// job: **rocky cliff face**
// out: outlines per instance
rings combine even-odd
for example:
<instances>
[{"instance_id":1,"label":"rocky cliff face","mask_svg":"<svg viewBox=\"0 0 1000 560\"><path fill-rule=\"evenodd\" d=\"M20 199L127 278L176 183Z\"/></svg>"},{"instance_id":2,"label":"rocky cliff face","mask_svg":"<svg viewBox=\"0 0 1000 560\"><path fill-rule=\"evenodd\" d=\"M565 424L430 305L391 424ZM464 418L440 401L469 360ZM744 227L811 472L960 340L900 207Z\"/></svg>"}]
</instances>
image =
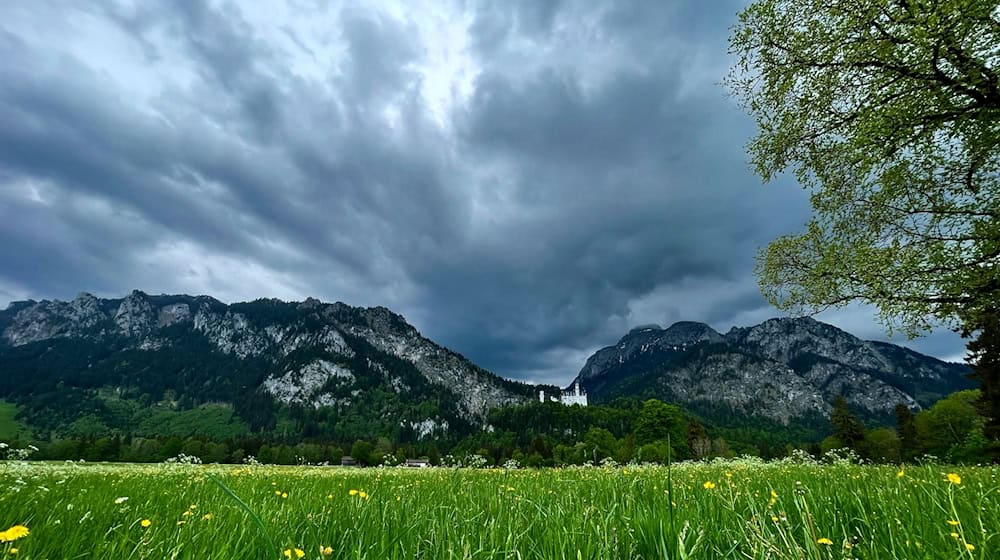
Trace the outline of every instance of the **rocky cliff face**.
<instances>
[{"instance_id":1,"label":"rocky cliff face","mask_svg":"<svg viewBox=\"0 0 1000 560\"><path fill-rule=\"evenodd\" d=\"M364 404L366 391L400 395L399 401L420 393L449 396L462 419L474 424L483 419L487 410L495 406L530 400L534 389L503 379L468 362L459 355L428 340L400 316L384 308L355 308L342 303L328 304L311 299L296 304L270 300L227 305L207 296L151 296L136 290L123 299L100 299L85 293L70 301L16 302L0 313L0 349L6 345L10 361L16 359L20 368L49 370L43 352L31 352L34 347L73 342L103 355L128 354L129 360L105 359L114 375L107 384L129 383L154 365L144 363L143 352L156 353L156 359L204 350L223 369L257 371L258 391L283 404L316 408L331 407L343 412ZM415 425L445 426L456 419L429 415L425 418L405 418ZM216 381L198 378L207 385ZM72 378L81 372L65 372Z\"/></svg>"},{"instance_id":2,"label":"rocky cliff face","mask_svg":"<svg viewBox=\"0 0 1000 560\"><path fill-rule=\"evenodd\" d=\"M828 415L833 399L842 394L852 406L874 417L887 417L897 404L903 403L915 409L927 405L953 391L970 387L965 366L946 363L892 344L863 341L835 327L809 318L769 320L753 327L735 328L723 336L705 324L684 322L662 329L653 325L632 330L615 345L598 351L588 359L577 378L595 402L622 396L645 396L665 398L688 405L727 409L738 414L760 416L787 423L796 418Z\"/></svg>"},{"instance_id":3,"label":"rocky cliff face","mask_svg":"<svg viewBox=\"0 0 1000 560\"><path fill-rule=\"evenodd\" d=\"M410 362L432 383L447 387L456 393L463 408L481 416L490 408L524 401L524 395L534 395L526 392L511 393L511 383L498 383L498 378L493 374L476 366L461 356L435 344L422 336L399 316L383 307L378 307L358 310L342 304L336 304L327 310L326 315L348 333L366 340L376 348Z\"/></svg>"}]
</instances>

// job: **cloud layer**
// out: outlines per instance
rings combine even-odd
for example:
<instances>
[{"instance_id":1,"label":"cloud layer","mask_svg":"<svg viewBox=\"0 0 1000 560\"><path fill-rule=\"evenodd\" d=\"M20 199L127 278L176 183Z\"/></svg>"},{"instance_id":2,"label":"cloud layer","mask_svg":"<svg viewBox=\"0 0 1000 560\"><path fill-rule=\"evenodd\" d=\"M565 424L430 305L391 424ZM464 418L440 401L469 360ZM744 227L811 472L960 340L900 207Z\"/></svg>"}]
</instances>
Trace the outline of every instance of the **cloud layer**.
<instances>
[{"instance_id":1,"label":"cloud layer","mask_svg":"<svg viewBox=\"0 0 1000 560\"><path fill-rule=\"evenodd\" d=\"M119 296L136 287L152 293L207 293L225 300L316 297L359 305L385 305L402 313L426 334L507 377L562 383L573 377L587 356L638 323L701 320L723 330L776 315L760 298L751 272L755 250L777 235L798 229L809 214L805 194L788 180L762 187L747 167L743 147L755 130L718 85L727 68L726 37L742 2L596 2L388 3L378 7L294 0L281 4L111 2L92 5L54 1L9 3L0 12L0 306L13 299L69 297L80 291ZM827 318L861 336L883 337L868 311L853 308ZM951 358L961 353L961 343L947 332L914 343L920 350Z\"/></svg>"}]
</instances>

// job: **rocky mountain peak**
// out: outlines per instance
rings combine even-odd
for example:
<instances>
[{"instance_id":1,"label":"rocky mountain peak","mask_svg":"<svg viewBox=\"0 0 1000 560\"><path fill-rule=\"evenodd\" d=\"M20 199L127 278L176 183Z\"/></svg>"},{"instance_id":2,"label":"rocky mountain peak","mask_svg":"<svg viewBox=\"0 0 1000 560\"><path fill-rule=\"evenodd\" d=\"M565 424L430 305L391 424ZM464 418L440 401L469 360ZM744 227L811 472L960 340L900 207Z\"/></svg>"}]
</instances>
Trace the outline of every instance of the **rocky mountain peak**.
<instances>
[{"instance_id":1,"label":"rocky mountain peak","mask_svg":"<svg viewBox=\"0 0 1000 560\"><path fill-rule=\"evenodd\" d=\"M631 329L618 343L618 347L627 347L637 344L655 344L659 346L672 346L687 345L705 341L716 342L720 341L724 337L708 325L703 323L690 321L679 321L664 329L654 324L641 325Z\"/></svg>"},{"instance_id":2,"label":"rocky mountain peak","mask_svg":"<svg viewBox=\"0 0 1000 560\"><path fill-rule=\"evenodd\" d=\"M968 388L965 366L946 363L894 345L864 341L838 328L809 317L771 319L754 326L731 329L724 337L706 324L682 321L664 329L633 329L614 346L600 349L586 361L577 378L596 402L621 396L654 396L696 407L727 408L741 414L760 415L786 423L795 417L827 415L834 398L843 394L850 404L874 416L887 416L900 402L917 409L953 391Z\"/></svg>"},{"instance_id":3,"label":"rocky mountain peak","mask_svg":"<svg viewBox=\"0 0 1000 560\"><path fill-rule=\"evenodd\" d=\"M865 369L885 369L893 367L872 345L832 325L818 321L810 317L769 319L758 325L746 328L734 328L726 335L726 339L733 343L753 348L759 354L781 362L791 362L798 358L808 355Z\"/></svg>"},{"instance_id":4,"label":"rocky mountain peak","mask_svg":"<svg viewBox=\"0 0 1000 560\"><path fill-rule=\"evenodd\" d=\"M680 321L665 329L651 324L633 328L614 346L603 348L589 358L578 376L578 380L587 382L582 384L589 390L603 381L597 380L611 370L613 376L624 375L653 363L660 363L672 355L686 351L689 347L705 342L719 342L723 340L722 336L707 324L689 321Z\"/></svg>"},{"instance_id":5,"label":"rocky mountain peak","mask_svg":"<svg viewBox=\"0 0 1000 560\"><path fill-rule=\"evenodd\" d=\"M71 336L76 333L95 329L108 319L102 310L99 301L89 294L82 294L70 302L52 300L17 302L10 305L5 313L14 315L8 321L0 339L12 345L20 345L42 340Z\"/></svg>"},{"instance_id":6,"label":"rocky mountain peak","mask_svg":"<svg viewBox=\"0 0 1000 560\"><path fill-rule=\"evenodd\" d=\"M77 306L99 305L99 299L91 293L87 292L80 292L74 299L71 303Z\"/></svg>"},{"instance_id":7,"label":"rocky mountain peak","mask_svg":"<svg viewBox=\"0 0 1000 560\"><path fill-rule=\"evenodd\" d=\"M134 337L141 336L149 332L157 322L157 316L147 294L135 289L131 294L122 300L114 316L114 320L119 329L127 336Z\"/></svg>"},{"instance_id":8,"label":"rocky mountain peak","mask_svg":"<svg viewBox=\"0 0 1000 560\"><path fill-rule=\"evenodd\" d=\"M322 306L323 304L320 300L312 297L308 297L298 305L299 309L308 310L316 309Z\"/></svg>"},{"instance_id":9,"label":"rocky mountain peak","mask_svg":"<svg viewBox=\"0 0 1000 560\"><path fill-rule=\"evenodd\" d=\"M694 344L700 342L719 342L723 339L722 335L706 324L698 322L686 321L681 321L673 324L664 331L664 336L668 338L670 343L675 344Z\"/></svg>"}]
</instances>

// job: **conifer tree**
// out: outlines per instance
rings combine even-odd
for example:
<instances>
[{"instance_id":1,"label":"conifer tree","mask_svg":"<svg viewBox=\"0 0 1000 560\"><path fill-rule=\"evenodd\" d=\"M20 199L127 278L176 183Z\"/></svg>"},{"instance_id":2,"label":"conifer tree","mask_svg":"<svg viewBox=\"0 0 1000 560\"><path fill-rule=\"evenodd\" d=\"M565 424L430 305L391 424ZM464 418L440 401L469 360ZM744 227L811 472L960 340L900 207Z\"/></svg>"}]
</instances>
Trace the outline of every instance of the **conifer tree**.
<instances>
[{"instance_id":1,"label":"conifer tree","mask_svg":"<svg viewBox=\"0 0 1000 560\"><path fill-rule=\"evenodd\" d=\"M831 425L834 436L844 445L852 449L857 450L860 443L864 442L865 432L865 427L861 421L849 408L843 396L838 396L835 401L833 410L831 416Z\"/></svg>"},{"instance_id":2,"label":"conifer tree","mask_svg":"<svg viewBox=\"0 0 1000 560\"><path fill-rule=\"evenodd\" d=\"M900 455L903 460L909 460L916 456L918 448L917 432L912 412L908 406L901 403L896 406L895 413L897 428L897 432L900 442Z\"/></svg>"}]
</instances>

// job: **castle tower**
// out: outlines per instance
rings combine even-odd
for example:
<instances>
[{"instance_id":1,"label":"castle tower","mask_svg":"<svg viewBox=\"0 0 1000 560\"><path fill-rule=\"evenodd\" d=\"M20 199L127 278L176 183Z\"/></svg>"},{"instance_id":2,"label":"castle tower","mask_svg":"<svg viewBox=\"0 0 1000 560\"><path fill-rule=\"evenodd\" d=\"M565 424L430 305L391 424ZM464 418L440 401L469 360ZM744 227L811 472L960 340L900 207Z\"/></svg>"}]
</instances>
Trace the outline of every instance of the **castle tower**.
<instances>
[{"instance_id":1,"label":"castle tower","mask_svg":"<svg viewBox=\"0 0 1000 560\"><path fill-rule=\"evenodd\" d=\"M587 395L581 388L579 381L575 381L573 391L562 395L560 400L563 404L568 406L571 405L576 404L587 407L588 403Z\"/></svg>"}]
</instances>

